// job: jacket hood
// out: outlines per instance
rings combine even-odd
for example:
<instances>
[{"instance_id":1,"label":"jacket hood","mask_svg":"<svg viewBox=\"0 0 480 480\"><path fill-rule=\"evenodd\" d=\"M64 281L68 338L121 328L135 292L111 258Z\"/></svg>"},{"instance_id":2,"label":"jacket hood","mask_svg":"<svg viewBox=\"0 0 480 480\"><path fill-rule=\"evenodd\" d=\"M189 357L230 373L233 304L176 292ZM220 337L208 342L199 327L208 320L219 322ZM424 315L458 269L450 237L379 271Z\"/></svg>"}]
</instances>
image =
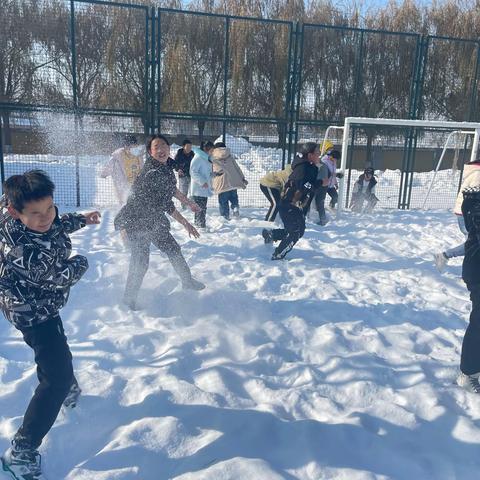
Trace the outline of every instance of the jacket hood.
<instances>
[{"instance_id":1,"label":"jacket hood","mask_svg":"<svg viewBox=\"0 0 480 480\"><path fill-rule=\"evenodd\" d=\"M214 148L210 156L213 158L222 160L227 158L232 155L228 147L216 147L218 148Z\"/></svg>"}]
</instances>

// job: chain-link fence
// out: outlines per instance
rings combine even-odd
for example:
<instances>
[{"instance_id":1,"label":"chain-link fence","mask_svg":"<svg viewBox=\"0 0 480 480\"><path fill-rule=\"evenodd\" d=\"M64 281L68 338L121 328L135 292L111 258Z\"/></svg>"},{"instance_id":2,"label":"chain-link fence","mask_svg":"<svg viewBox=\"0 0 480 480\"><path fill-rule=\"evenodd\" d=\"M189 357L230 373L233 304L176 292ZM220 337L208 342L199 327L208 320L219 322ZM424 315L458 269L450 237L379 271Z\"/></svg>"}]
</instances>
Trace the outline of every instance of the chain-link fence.
<instances>
[{"instance_id":1,"label":"chain-link fence","mask_svg":"<svg viewBox=\"0 0 480 480\"><path fill-rule=\"evenodd\" d=\"M159 130L172 140L172 156L187 137L197 146L201 141L223 139L236 155L250 185L239 194L242 205L259 206L265 203L258 186L260 177L267 171L280 168L291 160L298 143L322 140L329 125L342 125L346 116L477 121L480 117L479 72L480 42L403 33L317 25L165 9L96 0L29 0L1 2L0 15L4 27L0 32L0 158L2 178L32 168L43 168L51 174L57 185L57 199L60 203L109 205L116 200L110 179L99 178L101 166L121 144L125 134L135 134L142 143L148 134ZM373 129L353 128L347 173L348 191L364 167L373 165L381 178L377 189L383 208L421 207L423 192L434 169L448 132L439 130L433 132L377 127ZM470 148L467 139L459 140L448 151L426 207L449 208L458 190L463 165ZM330 138L338 149L342 143L339 130Z\"/></svg>"}]
</instances>

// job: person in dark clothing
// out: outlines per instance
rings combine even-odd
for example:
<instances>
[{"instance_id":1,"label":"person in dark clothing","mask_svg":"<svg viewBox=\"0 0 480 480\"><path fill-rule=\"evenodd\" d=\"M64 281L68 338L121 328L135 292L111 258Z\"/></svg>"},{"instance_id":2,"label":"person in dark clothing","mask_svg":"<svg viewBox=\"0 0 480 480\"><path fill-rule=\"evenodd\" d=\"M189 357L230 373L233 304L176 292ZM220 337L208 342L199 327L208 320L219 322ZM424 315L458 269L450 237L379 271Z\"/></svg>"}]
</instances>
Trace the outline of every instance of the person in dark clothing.
<instances>
[{"instance_id":1,"label":"person in dark clothing","mask_svg":"<svg viewBox=\"0 0 480 480\"><path fill-rule=\"evenodd\" d=\"M460 368L460 374L457 380L458 384L473 393L480 394L480 385L479 381L480 373L480 259L480 188L471 188L463 191L464 199L461 208L468 235L465 245L465 254L462 269L462 277L470 293L472 308L467 329L465 333L462 345Z\"/></svg>"},{"instance_id":2,"label":"person in dark clothing","mask_svg":"<svg viewBox=\"0 0 480 480\"><path fill-rule=\"evenodd\" d=\"M265 243L280 241L272 256L272 260L276 260L283 259L286 255L303 235L305 230L305 213L320 183L317 179L318 170L317 166L320 160L320 153L318 145L310 141L301 147L301 153L297 155L292 163L292 172L285 186L279 210L279 214L284 224L284 229L264 229L262 233Z\"/></svg>"},{"instance_id":3,"label":"person in dark clothing","mask_svg":"<svg viewBox=\"0 0 480 480\"><path fill-rule=\"evenodd\" d=\"M88 268L88 260L82 255L71 256L73 246L68 235L88 224L99 223L100 212L91 212L83 215L70 213L60 217L53 201L54 184L44 171L32 170L20 175L15 175L5 180L0 219L0 307L7 319L22 333L24 341L33 349L39 383L25 413L22 424L12 440L12 445L2 457L3 469L16 478L33 480L42 479L40 455L37 450L56 419L62 405L74 408L81 391L73 372L72 357L58 311L67 303L71 286L78 282Z\"/></svg>"},{"instance_id":4,"label":"person in dark clothing","mask_svg":"<svg viewBox=\"0 0 480 480\"><path fill-rule=\"evenodd\" d=\"M352 196L350 207L353 212L360 213L371 213L378 201L378 199L375 194L375 190L377 182L374 173L374 169L371 167L364 169L364 173L359 176L353 187ZM365 201L366 203L364 208Z\"/></svg>"},{"instance_id":5,"label":"person in dark clothing","mask_svg":"<svg viewBox=\"0 0 480 480\"><path fill-rule=\"evenodd\" d=\"M178 187L180 191L183 195L187 196L190 186L191 181L190 170L191 162L195 154L192 150L192 143L189 139L185 139L182 143L182 148L178 149L173 162L173 169L177 172L178 178ZM186 208L183 204L182 207L184 209Z\"/></svg>"},{"instance_id":6,"label":"person in dark clothing","mask_svg":"<svg viewBox=\"0 0 480 480\"><path fill-rule=\"evenodd\" d=\"M149 264L150 245L152 243L166 255L183 284L184 289L201 290L206 286L193 278L189 268L183 256L179 245L170 232L170 224L166 214L168 214L184 226L190 236L196 238L200 236L198 232L176 209L171 198L176 197L181 203L190 207L193 212L200 212L200 207L177 189L172 164L172 160L169 156L169 141L162 135L156 134L151 137L147 144L147 159L144 166L132 186L132 191L125 206L121 209L115 218L114 223L117 230L125 230L130 244L131 256L128 274L123 301L132 311L137 309L137 296Z\"/></svg>"}]
</instances>

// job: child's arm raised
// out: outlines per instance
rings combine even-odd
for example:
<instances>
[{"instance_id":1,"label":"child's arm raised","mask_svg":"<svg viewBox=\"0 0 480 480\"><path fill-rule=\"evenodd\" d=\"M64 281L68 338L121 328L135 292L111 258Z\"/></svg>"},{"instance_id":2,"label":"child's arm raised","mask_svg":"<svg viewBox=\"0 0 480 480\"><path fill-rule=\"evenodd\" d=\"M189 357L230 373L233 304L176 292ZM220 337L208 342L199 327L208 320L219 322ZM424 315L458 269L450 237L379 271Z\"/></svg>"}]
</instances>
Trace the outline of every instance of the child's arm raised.
<instances>
[{"instance_id":1,"label":"child's arm raised","mask_svg":"<svg viewBox=\"0 0 480 480\"><path fill-rule=\"evenodd\" d=\"M94 211L83 214L75 213L68 213L61 216L60 220L64 229L68 233L72 233L87 225L95 224L99 224L101 215L99 211Z\"/></svg>"}]
</instances>

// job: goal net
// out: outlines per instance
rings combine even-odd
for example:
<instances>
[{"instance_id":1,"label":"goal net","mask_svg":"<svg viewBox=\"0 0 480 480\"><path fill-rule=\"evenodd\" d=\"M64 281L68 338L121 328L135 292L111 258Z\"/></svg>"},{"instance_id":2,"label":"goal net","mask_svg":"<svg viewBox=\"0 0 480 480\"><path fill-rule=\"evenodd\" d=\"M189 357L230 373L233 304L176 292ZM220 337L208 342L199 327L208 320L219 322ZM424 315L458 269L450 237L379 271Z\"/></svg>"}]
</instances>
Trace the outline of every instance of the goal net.
<instances>
[{"instance_id":1,"label":"goal net","mask_svg":"<svg viewBox=\"0 0 480 480\"><path fill-rule=\"evenodd\" d=\"M476 158L477 154L480 129L480 123L415 120L382 119L348 117L345 122L342 129L335 131L334 146L343 152L340 168L346 174L339 181L339 211L350 207L354 185L366 167L374 168L377 183L375 193L379 201L376 208L413 208L446 209L452 208L459 188L464 164ZM319 137L320 142L332 135L325 129L324 135ZM337 137L341 134L341 144Z\"/></svg>"}]
</instances>

